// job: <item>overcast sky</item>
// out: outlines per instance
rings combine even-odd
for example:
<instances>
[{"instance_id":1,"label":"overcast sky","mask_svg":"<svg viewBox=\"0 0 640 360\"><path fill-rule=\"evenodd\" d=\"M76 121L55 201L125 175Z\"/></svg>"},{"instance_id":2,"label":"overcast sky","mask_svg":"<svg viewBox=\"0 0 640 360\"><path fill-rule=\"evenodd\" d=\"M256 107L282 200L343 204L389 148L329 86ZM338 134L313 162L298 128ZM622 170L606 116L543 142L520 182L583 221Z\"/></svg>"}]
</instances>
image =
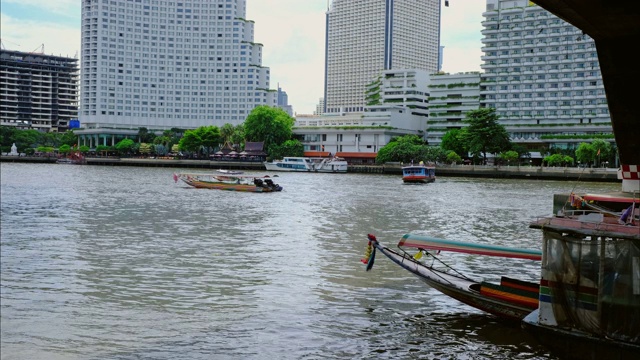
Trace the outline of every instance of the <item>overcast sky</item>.
<instances>
[{"instance_id":1,"label":"overcast sky","mask_svg":"<svg viewBox=\"0 0 640 360\"><path fill-rule=\"evenodd\" d=\"M263 44L263 65L271 69L271 88L276 89L278 85L288 94L289 103L297 114L312 114L324 90L324 45L326 0L247 0L247 18L255 21L255 41ZM30 52L35 51L47 54L74 57L80 53L81 0L0 0L0 23L3 49ZM443 71L451 73L480 70L482 16L486 0L449 0L449 7L443 6L441 44L444 48Z\"/></svg>"}]
</instances>

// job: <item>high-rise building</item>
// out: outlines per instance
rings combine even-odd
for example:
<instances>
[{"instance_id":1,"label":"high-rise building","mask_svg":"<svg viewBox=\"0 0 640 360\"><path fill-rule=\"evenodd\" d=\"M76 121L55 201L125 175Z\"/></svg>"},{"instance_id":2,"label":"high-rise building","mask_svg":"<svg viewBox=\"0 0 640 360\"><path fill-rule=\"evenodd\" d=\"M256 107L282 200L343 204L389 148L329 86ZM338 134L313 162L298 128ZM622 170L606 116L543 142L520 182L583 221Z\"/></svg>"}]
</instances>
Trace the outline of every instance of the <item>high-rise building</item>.
<instances>
[{"instance_id":1,"label":"high-rise building","mask_svg":"<svg viewBox=\"0 0 640 360\"><path fill-rule=\"evenodd\" d=\"M362 112L366 104L365 93L368 85L373 81L385 70L413 69L434 73L439 69L440 31L440 14L441 6L439 0L333 0L326 15L325 94L324 114L351 112Z\"/></svg>"},{"instance_id":2,"label":"high-rise building","mask_svg":"<svg viewBox=\"0 0 640 360\"><path fill-rule=\"evenodd\" d=\"M55 132L67 130L71 120L77 118L78 110L78 60L74 58L47 55L38 53L31 53L6 50L2 49L0 55L0 125L30 128L46 132Z\"/></svg>"},{"instance_id":3,"label":"high-rise building","mask_svg":"<svg viewBox=\"0 0 640 360\"><path fill-rule=\"evenodd\" d=\"M235 125L242 123L254 107L261 105L276 106L276 92L269 90L270 70L262 65L262 44L254 43L254 22L246 19L246 0L186 0L177 2L154 0L123 0L117 1L95 0L82 0L81 99L80 120L83 128L103 128L108 127L133 128L146 127L150 129L191 128L207 125L221 126L227 123Z\"/></svg>"},{"instance_id":4,"label":"high-rise building","mask_svg":"<svg viewBox=\"0 0 640 360\"><path fill-rule=\"evenodd\" d=\"M505 126L513 141L534 150L552 147L570 151L586 140L603 137L613 142L611 121L594 41L575 27L528 0L487 0L483 33L483 73L480 86L481 106L495 108L501 124Z\"/></svg>"},{"instance_id":5,"label":"high-rise building","mask_svg":"<svg viewBox=\"0 0 640 360\"><path fill-rule=\"evenodd\" d=\"M289 105L288 100L288 96L286 92L280 88L279 84L278 83L277 92L277 106L283 110L289 115L292 116L293 114L293 109L291 105Z\"/></svg>"}]
</instances>

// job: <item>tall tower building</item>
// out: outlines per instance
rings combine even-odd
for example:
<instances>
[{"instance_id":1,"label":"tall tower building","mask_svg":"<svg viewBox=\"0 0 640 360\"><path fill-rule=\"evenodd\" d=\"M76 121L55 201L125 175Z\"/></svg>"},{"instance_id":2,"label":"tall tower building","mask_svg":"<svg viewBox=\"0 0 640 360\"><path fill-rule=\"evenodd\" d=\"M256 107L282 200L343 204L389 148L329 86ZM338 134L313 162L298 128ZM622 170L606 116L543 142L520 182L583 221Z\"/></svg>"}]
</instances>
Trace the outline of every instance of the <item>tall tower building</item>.
<instances>
[{"instance_id":1,"label":"tall tower building","mask_svg":"<svg viewBox=\"0 0 640 360\"><path fill-rule=\"evenodd\" d=\"M192 128L207 125L221 126L227 123L235 125L243 122L252 109L259 105L275 106L277 101L274 91L269 91L269 68L262 66L262 44L254 43L254 22L246 19L246 0L185 0L176 2L155 0L123 0L117 1L95 0L82 0L81 98L80 120L83 126L106 127L146 127L151 129Z\"/></svg>"},{"instance_id":2,"label":"tall tower building","mask_svg":"<svg viewBox=\"0 0 640 360\"><path fill-rule=\"evenodd\" d=\"M325 105L324 113L359 112L364 111L366 86L376 79L384 70L397 69L407 69L424 70L431 74L438 70L440 37L440 16L441 6L439 0L333 0L326 15L325 89L324 93Z\"/></svg>"}]
</instances>

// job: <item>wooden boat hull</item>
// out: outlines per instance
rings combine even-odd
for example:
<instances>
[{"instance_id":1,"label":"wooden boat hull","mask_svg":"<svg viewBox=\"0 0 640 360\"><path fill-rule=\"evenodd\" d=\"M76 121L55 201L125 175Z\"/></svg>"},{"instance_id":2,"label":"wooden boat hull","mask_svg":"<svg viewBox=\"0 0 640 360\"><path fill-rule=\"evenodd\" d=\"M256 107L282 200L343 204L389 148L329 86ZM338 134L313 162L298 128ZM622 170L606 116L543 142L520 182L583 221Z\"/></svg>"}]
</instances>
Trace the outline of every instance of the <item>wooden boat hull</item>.
<instances>
[{"instance_id":1,"label":"wooden boat hull","mask_svg":"<svg viewBox=\"0 0 640 360\"><path fill-rule=\"evenodd\" d=\"M174 174L174 181L182 180L186 184L195 188L201 188L221 190L247 192L258 192L262 193L267 192L277 192L282 191L282 187L279 185L274 183L267 179L263 182L261 178L255 176L254 183L247 183L246 178L253 178L251 177L243 177L245 179L241 179L241 175L233 176L220 175L214 176L203 174L180 174L182 175ZM219 178L233 178L233 181L220 181Z\"/></svg>"},{"instance_id":2,"label":"wooden boat hull","mask_svg":"<svg viewBox=\"0 0 640 360\"><path fill-rule=\"evenodd\" d=\"M417 176L405 176L407 177L403 177L403 182L406 183L422 183L420 184L436 182L435 181L435 177Z\"/></svg>"},{"instance_id":3,"label":"wooden boat hull","mask_svg":"<svg viewBox=\"0 0 640 360\"><path fill-rule=\"evenodd\" d=\"M640 345L625 343L604 337L597 337L589 333L543 325L539 323L538 319L539 315L537 309L523 319L522 324L522 328L533 334L542 343L564 358L577 360L588 359L627 360L637 360L640 353Z\"/></svg>"},{"instance_id":4,"label":"wooden boat hull","mask_svg":"<svg viewBox=\"0 0 640 360\"><path fill-rule=\"evenodd\" d=\"M436 269L416 260L407 254L403 254L374 241L373 246L396 264L413 274L428 285L444 294L470 306L507 320L520 321L537 307L537 302L529 297L527 300L504 297L510 300L502 299L498 296L490 296L483 288L483 282L456 275L456 274Z\"/></svg>"}]
</instances>

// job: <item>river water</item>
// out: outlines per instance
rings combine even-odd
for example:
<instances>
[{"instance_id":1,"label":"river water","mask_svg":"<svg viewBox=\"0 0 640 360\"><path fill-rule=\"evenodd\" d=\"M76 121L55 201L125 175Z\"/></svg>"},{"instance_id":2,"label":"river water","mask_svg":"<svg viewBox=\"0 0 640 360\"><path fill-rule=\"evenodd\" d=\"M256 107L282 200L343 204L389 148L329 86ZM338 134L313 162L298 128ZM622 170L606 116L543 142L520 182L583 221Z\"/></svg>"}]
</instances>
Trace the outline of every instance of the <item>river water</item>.
<instances>
[{"instance_id":1,"label":"river water","mask_svg":"<svg viewBox=\"0 0 640 360\"><path fill-rule=\"evenodd\" d=\"M367 233L374 233L381 242L394 244L407 232L457 240L540 249L540 232L527 227L531 220L551 213L553 193L619 190L619 184L439 177L434 184L406 185L395 175L280 173L274 180L285 189L279 193L245 193L191 188L173 181L172 172L184 169L1 163L1 359L493 359L557 359L523 330L451 299L430 288L379 253L372 271L366 272L360 259L365 253ZM490 280L506 275L537 281L537 263L446 253L446 259L468 275Z\"/></svg>"}]
</instances>

